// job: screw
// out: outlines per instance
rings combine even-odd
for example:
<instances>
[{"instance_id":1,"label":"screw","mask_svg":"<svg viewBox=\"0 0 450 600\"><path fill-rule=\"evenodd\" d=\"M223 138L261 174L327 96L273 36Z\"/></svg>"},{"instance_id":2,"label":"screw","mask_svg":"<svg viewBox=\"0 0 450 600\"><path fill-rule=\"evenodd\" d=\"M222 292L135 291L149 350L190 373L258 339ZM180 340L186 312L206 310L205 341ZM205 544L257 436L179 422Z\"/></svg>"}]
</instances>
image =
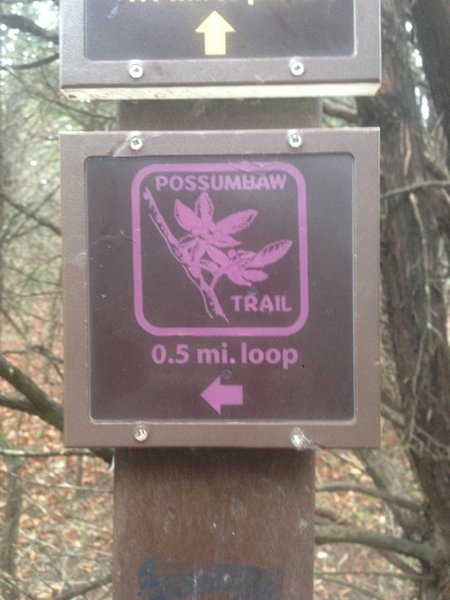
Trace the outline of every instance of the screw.
<instances>
[{"instance_id":1,"label":"screw","mask_svg":"<svg viewBox=\"0 0 450 600\"><path fill-rule=\"evenodd\" d=\"M289 145L293 148L297 149L300 148L303 142L300 132L297 130L292 130L288 132L288 139Z\"/></svg>"},{"instance_id":2,"label":"screw","mask_svg":"<svg viewBox=\"0 0 450 600\"><path fill-rule=\"evenodd\" d=\"M137 152L143 148L144 143L142 137L141 137L137 135L133 135L130 139L129 143L132 150Z\"/></svg>"},{"instance_id":3,"label":"screw","mask_svg":"<svg viewBox=\"0 0 450 600\"><path fill-rule=\"evenodd\" d=\"M144 71L143 67L141 63L136 61L134 61L129 64L128 71L129 75L134 79L138 79L142 78Z\"/></svg>"},{"instance_id":4,"label":"screw","mask_svg":"<svg viewBox=\"0 0 450 600\"><path fill-rule=\"evenodd\" d=\"M305 72L305 67L303 63L298 57L295 57L290 60L290 68L291 72L294 76L298 77L302 76Z\"/></svg>"},{"instance_id":5,"label":"screw","mask_svg":"<svg viewBox=\"0 0 450 600\"><path fill-rule=\"evenodd\" d=\"M292 431L291 436L291 442L294 447L298 450L305 449L311 447L311 442L301 429L297 428Z\"/></svg>"},{"instance_id":6,"label":"screw","mask_svg":"<svg viewBox=\"0 0 450 600\"><path fill-rule=\"evenodd\" d=\"M232 372L228 369L226 369L222 371L221 375L223 379L227 380L231 379L232 375Z\"/></svg>"},{"instance_id":7,"label":"screw","mask_svg":"<svg viewBox=\"0 0 450 600\"><path fill-rule=\"evenodd\" d=\"M146 441L148 438L148 431L146 427L142 425L141 425L139 426L138 426L134 429L133 436L136 441L141 443Z\"/></svg>"}]
</instances>

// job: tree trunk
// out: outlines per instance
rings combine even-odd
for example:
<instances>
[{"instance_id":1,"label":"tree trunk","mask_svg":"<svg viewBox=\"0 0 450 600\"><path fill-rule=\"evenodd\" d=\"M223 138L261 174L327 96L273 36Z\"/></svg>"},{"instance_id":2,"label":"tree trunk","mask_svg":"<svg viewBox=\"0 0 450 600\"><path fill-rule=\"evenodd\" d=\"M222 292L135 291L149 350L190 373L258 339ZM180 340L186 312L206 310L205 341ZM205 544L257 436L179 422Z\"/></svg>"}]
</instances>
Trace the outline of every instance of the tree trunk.
<instances>
[{"instance_id":1,"label":"tree trunk","mask_svg":"<svg viewBox=\"0 0 450 600\"><path fill-rule=\"evenodd\" d=\"M450 150L450 4L449 0L417 0L412 5L412 10L415 20L418 39L421 49L425 71L431 90L434 102L440 119L441 119L449 150ZM447 163L450 168L450 152L447 152Z\"/></svg>"},{"instance_id":2,"label":"tree trunk","mask_svg":"<svg viewBox=\"0 0 450 600\"><path fill-rule=\"evenodd\" d=\"M427 503L427 531L414 532L424 541L429 537L438 556L423 565L424 573L433 576L433 582L421 591L423 599L431 600L444 599L442 588L446 585L450 558L450 457L447 445L450 438L450 359L446 333L445 295L442 283L442 229L438 216L446 210L443 192L425 188L388 196L382 206L382 277L387 315L400 394L399 409L405 417L406 429L399 432L417 475ZM373 100L363 99L357 103L364 125L382 124L382 192L408 187L431 178L427 170L425 142L428 134L424 126L415 93L416 83L411 65L411 50L404 24L408 17L403 0L385 0L383 7L384 41L384 74L382 94Z\"/></svg>"},{"instance_id":3,"label":"tree trunk","mask_svg":"<svg viewBox=\"0 0 450 600\"><path fill-rule=\"evenodd\" d=\"M17 541L19 529L19 524L22 508L23 493L21 481L21 475L22 459L15 457L5 457L5 462L8 470L7 481L7 489L3 523L0 541L0 589L3 600L19 600L20 596L19 591L15 586ZM0 425L0 448L11 448L8 443Z\"/></svg>"},{"instance_id":4,"label":"tree trunk","mask_svg":"<svg viewBox=\"0 0 450 600\"><path fill-rule=\"evenodd\" d=\"M0 314L3 307L3 236L4 216L5 194L4 189L6 178L6 172L4 150L4 139L5 135L4 131L5 127L4 118L4 106L3 95L0 93ZM0 35L0 57L3 57L2 46L3 39ZM3 2L0 0L0 14L3 9ZM1 341L2 325L0 320L0 343ZM0 79L2 76L0 70Z\"/></svg>"}]
</instances>

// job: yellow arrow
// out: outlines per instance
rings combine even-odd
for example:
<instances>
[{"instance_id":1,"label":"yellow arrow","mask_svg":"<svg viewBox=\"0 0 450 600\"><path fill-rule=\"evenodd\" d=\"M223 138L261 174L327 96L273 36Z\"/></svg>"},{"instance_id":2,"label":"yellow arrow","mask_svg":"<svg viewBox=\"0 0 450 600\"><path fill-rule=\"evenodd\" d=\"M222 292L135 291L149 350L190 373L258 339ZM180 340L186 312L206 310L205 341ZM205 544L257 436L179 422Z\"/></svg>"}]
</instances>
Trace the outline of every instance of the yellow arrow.
<instances>
[{"instance_id":1,"label":"yellow arrow","mask_svg":"<svg viewBox=\"0 0 450 600\"><path fill-rule=\"evenodd\" d=\"M205 55L226 55L226 34L228 33L235 32L235 30L217 11L213 11L199 26L196 30L197 33L205 34Z\"/></svg>"}]
</instances>

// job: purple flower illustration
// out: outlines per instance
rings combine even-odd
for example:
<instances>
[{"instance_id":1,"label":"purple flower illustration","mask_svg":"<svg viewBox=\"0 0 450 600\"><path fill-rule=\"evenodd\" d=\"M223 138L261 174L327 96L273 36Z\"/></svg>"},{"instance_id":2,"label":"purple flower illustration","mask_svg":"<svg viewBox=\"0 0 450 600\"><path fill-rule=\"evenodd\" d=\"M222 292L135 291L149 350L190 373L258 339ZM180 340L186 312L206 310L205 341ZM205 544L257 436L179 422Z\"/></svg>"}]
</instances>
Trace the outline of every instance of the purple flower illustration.
<instances>
[{"instance_id":1,"label":"purple flower illustration","mask_svg":"<svg viewBox=\"0 0 450 600\"><path fill-rule=\"evenodd\" d=\"M291 240L281 240L270 243L257 252L238 248L242 242L232 237L248 228L255 220L258 214L257 210L250 209L234 213L214 223L214 204L206 192L201 193L195 201L194 210L179 200L175 200L174 213L176 221L185 234L178 240L170 229L155 203L150 191L146 189L143 196L149 203L151 218L174 256L182 265L190 279L202 294L207 314L212 318L219 317L228 321L216 293L216 287L221 277L226 277L234 284L248 287L255 283L267 280L269 275L262 269L282 259L293 245Z\"/></svg>"}]
</instances>

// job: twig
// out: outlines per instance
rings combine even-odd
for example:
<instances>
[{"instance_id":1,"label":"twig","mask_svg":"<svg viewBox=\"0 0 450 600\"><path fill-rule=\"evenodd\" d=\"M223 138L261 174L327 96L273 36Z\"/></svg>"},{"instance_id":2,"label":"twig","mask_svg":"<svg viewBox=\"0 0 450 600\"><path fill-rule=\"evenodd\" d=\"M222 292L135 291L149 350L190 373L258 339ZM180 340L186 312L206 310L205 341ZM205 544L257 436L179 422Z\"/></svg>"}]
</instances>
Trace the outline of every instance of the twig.
<instances>
[{"instance_id":1,"label":"twig","mask_svg":"<svg viewBox=\"0 0 450 600\"><path fill-rule=\"evenodd\" d=\"M0 576L0 582L2 582L11 588L12 588L21 594L24 599L31 600L38 600L35 596L30 594L20 587L17 584L7 573L1 571Z\"/></svg>"},{"instance_id":2,"label":"twig","mask_svg":"<svg viewBox=\"0 0 450 600\"><path fill-rule=\"evenodd\" d=\"M430 188L445 188L450 187L450 181L432 180L428 181L420 182L408 186L387 191L380 196L381 199L386 199L407 193L409 193L423 189Z\"/></svg>"},{"instance_id":3,"label":"twig","mask_svg":"<svg viewBox=\"0 0 450 600\"><path fill-rule=\"evenodd\" d=\"M362 474L364 474L364 468L349 456L348 455L338 451L331 451L331 454L346 464L350 465L353 468L357 470Z\"/></svg>"},{"instance_id":4,"label":"twig","mask_svg":"<svg viewBox=\"0 0 450 600\"><path fill-rule=\"evenodd\" d=\"M320 578L329 576L330 575L344 576L351 575L368 577L366 576L386 577L407 580L430 581L434 579L432 575L424 575L417 573L418 574L411 573L410 575L402 573L398 573L386 571L369 571L362 570L358 571L347 570L343 571L315 571L315 576Z\"/></svg>"},{"instance_id":5,"label":"twig","mask_svg":"<svg viewBox=\"0 0 450 600\"><path fill-rule=\"evenodd\" d=\"M74 456L88 456L93 457L93 453L89 450L76 450L70 451L66 450L56 451L25 451L21 450L9 449L0 448L0 455L11 457L26 458L41 458L62 457L64 458Z\"/></svg>"},{"instance_id":6,"label":"twig","mask_svg":"<svg viewBox=\"0 0 450 600\"><path fill-rule=\"evenodd\" d=\"M349 582L347 581L325 576L321 578L324 581L355 590L367 597L372 598L379 600L385 600L385 596L382 596L375 591Z\"/></svg>"},{"instance_id":7,"label":"twig","mask_svg":"<svg viewBox=\"0 0 450 600\"><path fill-rule=\"evenodd\" d=\"M9 68L17 70L27 70L40 67L45 66L55 61L59 58L59 53L54 53L54 54L39 60L29 63L27 63L12 65Z\"/></svg>"},{"instance_id":8,"label":"twig","mask_svg":"<svg viewBox=\"0 0 450 600\"><path fill-rule=\"evenodd\" d=\"M109 574L87 584L80 585L72 589L57 596L52 596L52 600L71 600L80 596L82 596L89 592L109 584L112 582L112 576L113 575Z\"/></svg>"},{"instance_id":9,"label":"twig","mask_svg":"<svg viewBox=\"0 0 450 600\"><path fill-rule=\"evenodd\" d=\"M8 195L5 199L8 204L14 208L20 213L24 215L28 218L33 220L39 225L47 228L54 233L59 236L61 236L61 228L52 222L45 218L37 215L36 207L31 208L27 207L22 204L14 202ZM41 206L43 206L47 201L51 200L59 189L59 185L58 187L51 191L42 201Z\"/></svg>"},{"instance_id":10,"label":"twig","mask_svg":"<svg viewBox=\"0 0 450 600\"><path fill-rule=\"evenodd\" d=\"M20 479L32 486L47 489L51 489L67 491L78 491L83 492L89 494L98 494L100 495L105 494L109 495L113 493L113 489L105 489L74 485L62 483L64 484L48 484L30 477L25 476ZM8 471L0 469L0 473L3 474L8 475ZM18 478L19 477L13 474L12 477Z\"/></svg>"}]
</instances>

